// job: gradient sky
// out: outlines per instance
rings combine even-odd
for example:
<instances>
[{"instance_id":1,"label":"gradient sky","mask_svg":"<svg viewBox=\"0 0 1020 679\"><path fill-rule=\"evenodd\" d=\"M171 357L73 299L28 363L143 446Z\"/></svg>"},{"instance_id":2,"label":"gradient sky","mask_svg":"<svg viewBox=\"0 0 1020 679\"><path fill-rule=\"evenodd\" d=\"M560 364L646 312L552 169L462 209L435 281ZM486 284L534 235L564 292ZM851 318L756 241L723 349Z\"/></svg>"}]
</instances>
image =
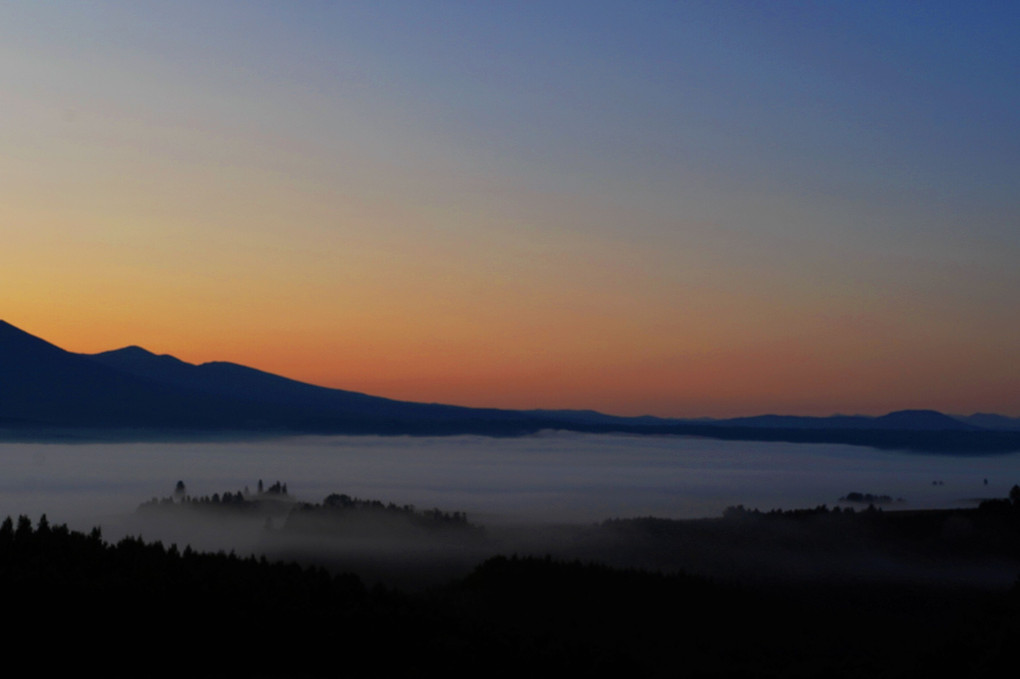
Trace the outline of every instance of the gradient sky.
<instances>
[{"instance_id":1,"label":"gradient sky","mask_svg":"<svg viewBox=\"0 0 1020 679\"><path fill-rule=\"evenodd\" d=\"M1020 4L987 2L284 2L131 2L12 2L0 8L0 318L71 351L96 352L133 344L193 362L229 360L318 384L411 400L503 407L592 408L615 413L689 417L758 414L880 413L904 407L1020 415Z\"/></svg>"}]
</instances>

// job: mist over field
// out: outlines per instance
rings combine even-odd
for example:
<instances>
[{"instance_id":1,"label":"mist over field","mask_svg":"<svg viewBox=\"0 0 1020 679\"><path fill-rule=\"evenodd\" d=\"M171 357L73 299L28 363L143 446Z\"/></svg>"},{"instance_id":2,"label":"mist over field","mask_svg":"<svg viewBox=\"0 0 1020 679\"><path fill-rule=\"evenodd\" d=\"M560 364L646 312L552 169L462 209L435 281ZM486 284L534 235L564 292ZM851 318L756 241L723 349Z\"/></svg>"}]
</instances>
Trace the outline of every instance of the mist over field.
<instances>
[{"instance_id":1,"label":"mist over field","mask_svg":"<svg viewBox=\"0 0 1020 679\"><path fill-rule=\"evenodd\" d=\"M333 676L338 648L349 654L392 659L399 671L458 663L451 676L472 676L495 657L515 668L508 677L555 660L567 672L583 661L586 674L603 674L612 658L635 676L663 676L680 652L696 676L720 676L719 668L804 667L858 666L859 648L874 670L895 664L958 667L955 675L995 653L996 626L1013 630L1015 615L1005 613L1020 566L1020 501L1007 499L1018 469L1015 455L953 457L840 446L551 432L522 438L307 437L259 441L96 444L3 444L0 448L0 513L29 514L1 532L11 556L16 614L71 644L85 627L84 610L114 610L118 634L136 649L185 628L200 642L226 647L221 612L230 611L238 643L266 631L266 620L288 621L271 632L275 645L266 658L185 644L184 653L236 670L239 661L252 676ZM884 511L844 502L838 499L853 493L880 503ZM83 531L100 524L103 535L67 534L61 522ZM887 511L927 507L961 508L957 511Z\"/></svg>"},{"instance_id":2,"label":"mist over field","mask_svg":"<svg viewBox=\"0 0 1020 679\"><path fill-rule=\"evenodd\" d=\"M203 495L254 487L258 480L287 482L292 496L315 502L332 492L405 504L465 511L478 522L590 522L615 517L655 515L666 518L716 517L727 505L742 504L764 509L830 505L852 490L904 498L903 509L955 506L978 497L1003 497L1017 478L1017 458L1011 455L961 457L890 452L852 446L726 441L681 437L593 435L556 432L511 439L476 437L309 437L226 442L86 444L0 443L0 514L49 512L50 517L81 528L92 522L107 523L152 497L170 495L176 482L183 479L192 495Z\"/></svg>"},{"instance_id":3,"label":"mist over field","mask_svg":"<svg viewBox=\"0 0 1020 679\"><path fill-rule=\"evenodd\" d=\"M718 517L727 506L792 509L836 504L851 491L892 497L897 509L973 506L978 498L1003 497L1018 479L1016 456L958 457L891 452L851 446L719 441L686 437L615 436L551 432L528 437L505 439L468 436L427 438L393 437L307 437L255 441L172 443L77 444L4 443L0 449L0 515L41 515L83 531L99 524L108 540L132 534L207 550L266 551L313 557L377 560L390 557L427 564L430 558L455 561L467 568L493 551L547 551L564 540L564 525L589 526L610 518L658 517L671 519ZM263 519L223 516L212 522L198 513L190 517L142 515L135 510L142 501L170 496L179 479L192 497L255 489L260 478L267 484L283 481L296 501L318 503L332 493L425 509L466 512L469 522L487 528L487 543L447 540L445 544L387 531L342 539L267 535Z\"/></svg>"}]
</instances>

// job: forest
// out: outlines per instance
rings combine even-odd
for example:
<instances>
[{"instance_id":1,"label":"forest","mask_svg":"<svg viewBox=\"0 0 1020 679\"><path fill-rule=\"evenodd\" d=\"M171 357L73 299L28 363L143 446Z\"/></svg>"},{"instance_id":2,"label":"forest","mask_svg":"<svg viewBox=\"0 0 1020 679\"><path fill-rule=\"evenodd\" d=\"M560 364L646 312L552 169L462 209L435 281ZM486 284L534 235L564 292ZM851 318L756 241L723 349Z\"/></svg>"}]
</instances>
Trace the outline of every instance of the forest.
<instances>
[{"instance_id":1,"label":"forest","mask_svg":"<svg viewBox=\"0 0 1020 679\"><path fill-rule=\"evenodd\" d=\"M882 576L868 571L818 571L818 577L804 577L807 567L777 578L777 572L754 575L756 561L712 576L695 572L615 566L593 560L545 555L493 555L441 585L407 590L336 569L229 553L205 553L130 537L108 543L98 528L85 533L22 516L0 523L0 576L6 587L5 613L20 622L9 640L13 644L45 642L62 651L45 662L67 670L100 653L111 670L128 666L120 649L137 649L132 658L147 658L143 673L208 675L239 671L252 676L325 676L371 674L517 675L534 671L633 676L923 676L936 671L963 677L989 675L1008 656L1020 622L1020 589L980 579ZM648 519L611 520L590 528L602 541L611 535L635 557L645 552L743 543L745 555L770 546L793 555L898 555L904 563L1000 561L1020 573L1020 490L1007 499L989 501L974 509L918 512L813 509L765 512L735 506L719 519L696 521ZM379 506L333 494L333 500L304 510L316 513Z\"/></svg>"}]
</instances>

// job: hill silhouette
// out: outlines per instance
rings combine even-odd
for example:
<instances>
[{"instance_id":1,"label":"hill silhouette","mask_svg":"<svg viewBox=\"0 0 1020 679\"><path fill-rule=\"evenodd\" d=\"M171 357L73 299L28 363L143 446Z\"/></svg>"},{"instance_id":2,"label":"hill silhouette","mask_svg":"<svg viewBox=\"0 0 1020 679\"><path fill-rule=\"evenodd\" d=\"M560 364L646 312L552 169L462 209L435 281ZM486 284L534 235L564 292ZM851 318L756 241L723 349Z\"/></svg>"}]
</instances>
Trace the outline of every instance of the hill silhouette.
<instances>
[{"instance_id":1,"label":"hill silhouette","mask_svg":"<svg viewBox=\"0 0 1020 679\"><path fill-rule=\"evenodd\" d=\"M760 428L876 430L966 431L980 430L985 428L933 410L900 410L877 417L871 417L859 415L837 415L829 417L806 417L775 415L766 415L731 419L723 421L727 426L736 426Z\"/></svg>"},{"instance_id":2,"label":"hill silhouette","mask_svg":"<svg viewBox=\"0 0 1020 679\"><path fill-rule=\"evenodd\" d=\"M591 411L551 410L520 411L401 401L308 384L233 363L215 362L194 365L168 355L156 355L136 345L92 355L71 353L0 320L0 437L11 439L81 438L94 439L320 434L442 435L463 434L514 436L550 429L586 432L701 436L720 439L830 443L953 453L980 453L1020 451L1020 432L1007 428L1012 419L989 415L971 418L952 417L930 410L903 410L879 417L841 416L818 418L771 415L725 420L675 420L652 417L620 417ZM983 422L995 422L995 429L979 426Z\"/></svg>"},{"instance_id":3,"label":"hill silhouette","mask_svg":"<svg viewBox=\"0 0 1020 679\"><path fill-rule=\"evenodd\" d=\"M431 404L409 403L309 385L235 364L215 363L196 366L169 356L158 356L136 346L96 355L73 354L0 320L0 426L39 433L56 428L168 431L175 432L330 433L488 433L513 434L538 430L545 423L514 412Z\"/></svg>"},{"instance_id":4,"label":"hill silhouette","mask_svg":"<svg viewBox=\"0 0 1020 679\"><path fill-rule=\"evenodd\" d=\"M447 405L404 402L351 391L328 388L304 383L241 365L227 362L211 362L198 365L188 363L168 355L157 355L139 347L132 347L86 356L108 367L152 381L195 392L281 408L299 408L309 415L329 416L341 412L376 418L380 416L426 420L443 420L463 418L470 415L514 419L518 417L511 411L467 408Z\"/></svg>"}]
</instances>

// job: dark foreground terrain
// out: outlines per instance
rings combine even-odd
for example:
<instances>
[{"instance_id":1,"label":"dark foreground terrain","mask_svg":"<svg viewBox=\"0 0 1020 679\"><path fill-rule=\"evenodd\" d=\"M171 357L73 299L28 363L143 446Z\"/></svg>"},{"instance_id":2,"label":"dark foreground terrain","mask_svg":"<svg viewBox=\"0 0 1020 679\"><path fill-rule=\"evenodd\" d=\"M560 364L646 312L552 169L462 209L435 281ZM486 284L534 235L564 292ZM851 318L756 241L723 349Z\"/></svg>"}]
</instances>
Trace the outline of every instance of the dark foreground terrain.
<instances>
[{"instance_id":1,"label":"dark foreground terrain","mask_svg":"<svg viewBox=\"0 0 1020 679\"><path fill-rule=\"evenodd\" d=\"M218 553L203 553L130 538L107 544L98 529L87 535L23 517L0 524L0 575L5 586L4 613L15 629L6 635L7 648L34 654L37 666L61 672L96 666L106 675L244 676L528 676L539 675L851 677L999 676L1020 631L1020 590L982 573L982 564L1020 571L1020 505L1004 500L984 503L979 509L936 512L831 511L827 509L764 513L733 507L722 519L690 522L641 519L608 522L588 529L561 550L616 556L606 561L672 563L691 550L702 550L702 564L719 566L718 573L640 570L560 557L493 556L443 585L413 590L399 589L335 570ZM413 523L429 522L473 533L459 515L429 514L396 507ZM319 519L356 507L354 498L334 499L306 510Z\"/></svg>"}]
</instances>

